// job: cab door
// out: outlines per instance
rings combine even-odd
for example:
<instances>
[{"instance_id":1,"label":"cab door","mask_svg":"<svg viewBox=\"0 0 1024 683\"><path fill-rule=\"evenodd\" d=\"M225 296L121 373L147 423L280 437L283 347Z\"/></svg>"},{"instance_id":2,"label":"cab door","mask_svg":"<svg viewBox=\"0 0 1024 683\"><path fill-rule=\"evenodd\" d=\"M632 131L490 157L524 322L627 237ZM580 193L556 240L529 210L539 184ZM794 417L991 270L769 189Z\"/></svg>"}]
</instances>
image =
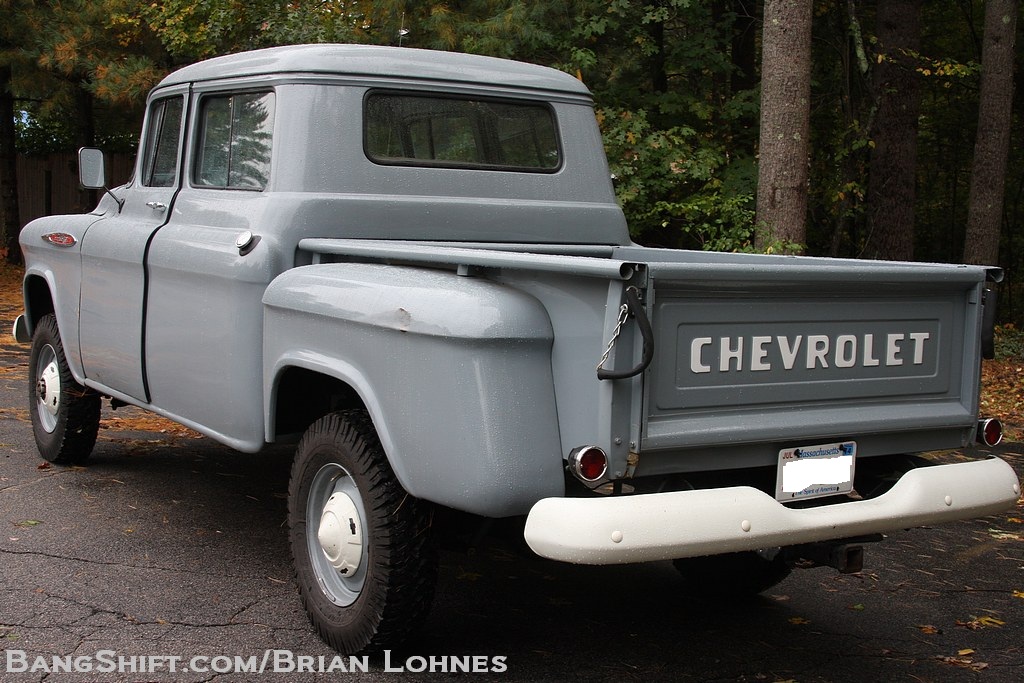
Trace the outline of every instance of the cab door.
<instances>
[{"instance_id":1,"label":"cab door","mask_svg":"<svg viewBox=\"0 0 1024 683\"><path fill-rule=\"evenodd\" d=\"M146 252L153 236L170 218L176 193L180 185L187 87L162 92L151 100L144 125L139 158L133 179L125 187L114 191L124 200L121 210L94 223L82 238L82 274L80 328L80 344L85 375L90 383L144 402L149 402L144 357L145 296L147 287Z\"/></svg>"}]
</instances>

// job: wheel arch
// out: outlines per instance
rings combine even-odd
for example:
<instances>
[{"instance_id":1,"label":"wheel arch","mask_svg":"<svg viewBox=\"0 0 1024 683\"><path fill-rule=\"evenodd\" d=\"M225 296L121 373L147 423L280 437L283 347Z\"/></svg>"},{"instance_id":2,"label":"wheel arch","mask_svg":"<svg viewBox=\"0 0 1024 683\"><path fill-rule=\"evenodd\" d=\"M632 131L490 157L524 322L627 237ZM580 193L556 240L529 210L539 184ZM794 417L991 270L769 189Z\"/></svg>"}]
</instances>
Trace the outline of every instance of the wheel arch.
<instances>
[{"instance_id":1,"label":"wheel arch","mask_svg":"<svg viewBox=\"0 0 1024 683\"><path fill-rule=\"evenodd\" d=\"M83 385L86 378L79 345L77 309L78 311L78 291L76 282L73 289L74 301L69 300L68 295L58 302L60 292L54 272L48 268L28 267L23 280L23 290L25 330L31 337L43 316L51 314L55 317L69 368L76 382Z\"/></svg>"},{"instance_id":2,"label":"wheel arch","mask_svg":"<svg viewBox=\"0 0 1024 683\"><path fill-rule=\"evenodd\" d=\"M47 314L56 313L51 283L45 275L37 272L27 273L23 282L23 292L25 315L29 333L33 332L39 320Z\"/></svg>"},{"instance_id":3,"label":"wheel arch","mask_svg":"<svg viewBox=\"0 0 1024 683\"><path fill-rule=\"evenodd\" d=\"M266 442L298 439L316 420L330 413L346 409L363 409L368 413L390 463L403 487L409 490L408 474L393 455L394 448L383 410L367 378L353 366L339 359L307 354L297 354L279 359L275 365L268 382L265 405Z\"/></svg>"},{"instance_id":4,"label":"wheel arch","mask_svg":"<svg viewBox=\"0 0 1024 683\"><path fill-rule=\"evenodd\" d=\"M328 413L351 408L361 408L369 411L364 395L368 389L367 383L349 368L341 367L335 360L292 357L281 359L275 367L269 386L265 408L266 441L272 442L299 436L314 422Z\"/></svg>"}]
</instances>

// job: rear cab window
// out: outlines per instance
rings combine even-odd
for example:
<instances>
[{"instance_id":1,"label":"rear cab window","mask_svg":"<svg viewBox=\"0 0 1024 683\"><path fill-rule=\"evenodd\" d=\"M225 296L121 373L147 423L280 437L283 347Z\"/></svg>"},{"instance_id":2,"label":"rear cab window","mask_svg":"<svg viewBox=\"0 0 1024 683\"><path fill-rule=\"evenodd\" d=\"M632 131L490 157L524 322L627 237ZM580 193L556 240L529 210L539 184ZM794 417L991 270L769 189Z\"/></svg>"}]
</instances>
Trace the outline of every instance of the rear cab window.
<instances>
[{"instance_id":1,"label":"rear cab window","mask_svg":"<svg viewBox=\"0 0 1024 683\"><path fill-rule=\"evenodd\" d=\"M417 93L372 91L364 98L364 148L367 157L376 164L553 173L560 169L562 160L554 112L547 103L474 97L444 96Z\"/></svg>"}]
</instances>

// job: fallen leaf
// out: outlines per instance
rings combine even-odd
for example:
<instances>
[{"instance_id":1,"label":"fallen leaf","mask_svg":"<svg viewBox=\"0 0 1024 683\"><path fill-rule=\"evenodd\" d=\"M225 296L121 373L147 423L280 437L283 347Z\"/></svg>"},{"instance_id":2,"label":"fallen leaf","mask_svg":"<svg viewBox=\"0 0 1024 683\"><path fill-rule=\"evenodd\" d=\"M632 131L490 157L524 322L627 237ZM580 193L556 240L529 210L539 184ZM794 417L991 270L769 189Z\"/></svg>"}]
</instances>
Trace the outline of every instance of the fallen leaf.
<instances>
[{"instance_id":1,"label":"fallen leaf","mask_svg":"<svg viewBox=\"0 0 1024 683\"><path fill-rule=\"evenodd\" d=\"M1024 591L1019 590L1015 590L1012 595L1012 597L1017 598L1024 599Z\"/></svg>"},{"instance_id":2,"label":"fallen leaf","mask_svg":"<svg viewBox=\"0 0 1024 683\"><path fill-rule=\"evenodd\" d=\"M853 611L863 611L865 610L865 606L863 604L860 603L848 606L848 610L849 609Z\"/></svg>"},{"instance_id":3,"label":"fallen leaf","mask_svg":"<svg viewBox=\"0 0 1024 683\"><path fill-rule=\"evenodd\" d=\"M48 462L43 462L36 466L38 470L46 470L51 469L51 464Z\"/></svg>"},{"instance_id":4,"label":"fallen leaf","mask_svg":"<svg viewBox=\"0 0 1024 683\"><path fill-rule=\"evenodd\" d=\"M805 625L811 623L810 621L802 617L793 617L788 620L790 624L799 625Z\"/></svg>"},{"instance_id":5,"label":"fallen leaf","mask_svg":"<svg viewBox=\"0 0 1024 683\"><path fill-rule=\"evenodd\" d=\"M988 531L992 538L996 540L1010 540L1017 541L1024 540L1021 535L994 528L988 529Z\"/></svg>"},{"instance_id":6,"label":"fallen leaf","mask_svg":"<svg viewBox=\"0 0 1024 683\"><path fill-rule=\"evenodd\" d=\"M963 657L974 654L976 650L967 648L966 649L962 649L957 652L958 656Z\"/></svg>"},{"instance_id":7,"label":"fallen leaf","mask_svg":"<svg viewBox=\"0 0 1024 683\"><path fill-rule=\"evenodd\" d=\"M931 625L919 625L918 628L922 633L931 635L943 633L940 629L935 626Z\"/></svg>"},{"instance_id":8,"label":"fallen leaf","mask_svg":"<svg viewBox=\"0 0 1024 683\"><path fill-rule=\"evenodd\" d=\"M986 615L981 617L972 617L970 621L964 621L958 620L955 622L957 626L961 626L973 630L978 630L989 627L1000 627L1004 626L1006 622L991 616Z\"/></svg>"},{"instance_id":9,"label":"fallen leaf","mask_svg":"<svg viewBox=\"0 0 1024 683\"><path fill-rule=\"evenodd\" d=\"M975 662L971 659L966 657L959 657L941 656L937 659L944 663L962 668L966 668L975 671L981 671L989 668L989 664L982 662Z\"/></svg>"},{"instance_id":10,"label":"fallen leaf","mask_svg":"<svg viewBox=\"0 0 1024 683\"><path fill-rule=\"evenodd\" d=\"M16 525L22 527L34 527L43 523L39 520L29 519L21 521L17 522Z\"/></svg>"}]
</instances>

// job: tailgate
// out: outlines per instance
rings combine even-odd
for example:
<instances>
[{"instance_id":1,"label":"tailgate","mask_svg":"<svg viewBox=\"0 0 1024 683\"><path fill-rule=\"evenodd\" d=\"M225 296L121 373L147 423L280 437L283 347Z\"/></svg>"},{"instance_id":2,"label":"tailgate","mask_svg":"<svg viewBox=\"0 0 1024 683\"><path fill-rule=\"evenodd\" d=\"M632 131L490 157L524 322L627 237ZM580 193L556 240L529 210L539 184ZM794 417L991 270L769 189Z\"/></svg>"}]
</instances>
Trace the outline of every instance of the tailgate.
<instances>
[{"instance_id":1,"label":"tailgate","mask_svg":"<svg viewBox=\"0 0 1024 683\"><path fill-rule=\"evenodd\" d=\"M803 444L884 434L930 433L927 447L958 447L970 436L976 422L980 362L979 337L985 269L973 267L806 259L742 258L732 255L700 255L695 263L648 262L648 301L657 347L646 387L642 446L644 451L771 442ZM876 443L868 448L880 453L885 448ZM933 437L945 434L941 444Z\"/></svg>"}]
</instances>

